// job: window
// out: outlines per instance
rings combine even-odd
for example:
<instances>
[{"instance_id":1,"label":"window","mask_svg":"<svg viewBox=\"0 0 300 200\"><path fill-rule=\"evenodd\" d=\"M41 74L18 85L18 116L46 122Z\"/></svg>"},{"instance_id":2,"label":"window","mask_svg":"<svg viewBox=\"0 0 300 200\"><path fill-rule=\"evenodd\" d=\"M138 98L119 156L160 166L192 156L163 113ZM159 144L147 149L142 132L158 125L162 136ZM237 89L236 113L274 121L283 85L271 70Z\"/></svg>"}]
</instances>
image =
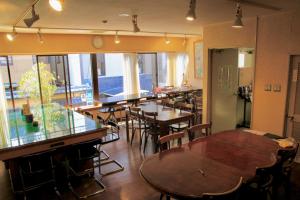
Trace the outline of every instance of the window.
<instances>
[{"instance_id":1,"label":"window","mask_svg":"<svg viewBox=\"0 0 300 200\"><path fill-rule=\"evenodd\" d=\"M154 86L155 88L157 84L156 71L157 73L157 57L155 53L150 53L152 54L138 54L138 58L139 74L140 88L140 92L152 92Z\"/></svg>"},{"instance_id":2,"label":"window","mask_svg":"<svg viewBox=\"0 0 300 200\"><path fill-rule=\"evenodd\" d=\"M71 90L71 96L70 98L72 102L72 104L77 104L85 102L89 103L88 104L93 102L93 85L92 81L91 62L91 55L89 54L68 54L68 65L69 69L68 73L70 78L68 79L67 80L68 86L68 90Z\"/></svg>"},{"instance_id":3,"label":"window","mask_svg":"<svg viewBox=\"0 0 300 200\"><path fill-rule=\"evenodd\" d=\"M158 53L157 56L157 71L158 87L163 87L167 85L167 54L165 53Z\"/></svg>"},{"instance_id":4,"label":"window","mask_svg":"<svg viewBox=\"0 0 300 200\"><path fill-rule=\"evenodd\" d=\"M22 105L27 103L27 101L29 102L31 106L33 105L37 105L41 104L40 98L39 81L37 70L37 65L33 63L33 56L31 55L23 55L21 56L12 56L13 64L8 66L10 67L11 81L13 88L12 88L14 99L15 107L18 108L22 108Z\"/></svg>"},{"instance_id":5,"label":"window","mask_svg":"<svg viewBox=\"0 0 300 200\"><path fill-rule=\"evenodd\" d=\"M106 53L104 54L96 54L97 60L98 82L99 91L100 97L115 96L123 94L124 90L123 85L123 67L124 64L123 59L123 54L121 53Z\"/></svg>"}]
</instances>

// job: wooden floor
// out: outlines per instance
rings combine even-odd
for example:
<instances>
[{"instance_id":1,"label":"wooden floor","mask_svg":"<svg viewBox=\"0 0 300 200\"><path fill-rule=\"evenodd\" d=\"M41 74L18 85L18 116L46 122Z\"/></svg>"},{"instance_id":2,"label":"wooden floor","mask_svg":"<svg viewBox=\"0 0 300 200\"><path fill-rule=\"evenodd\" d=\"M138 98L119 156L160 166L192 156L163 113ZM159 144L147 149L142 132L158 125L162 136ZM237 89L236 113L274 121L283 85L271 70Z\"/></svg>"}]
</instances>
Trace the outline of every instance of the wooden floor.
<instances>
[{"instance_id":1,"label":"wooden floor","mask_svg":"<svg viewBox=\"0 0 300 200\"><path fill-rule=\"evenodd\" d=\"M106 187L106 191L88 199L95 200L93 199L116 200L159 200L160 194L145 183L139 174L139 168L144 156L139 149L139 145L138 138L136 138L132 146L126 142L126 138L124 130L122 129L120 140L114 143L103 146L103 148L110 154L112 158L117 160L125 166L125 170L122 172L104 177L102 180ZM11 200L17 198L11 191L8 173L5 169L2 162L0 165L0 183L1 187L0 196L0 200ZM300 164L297 164L292 177L291 200L300 200ZM50 187L46 188L27 196L31 199L57 199ZM60 189L64 199L76 199L68 189ZM151 145L149 145L146 152L146 156L151 155L152 151ZM286 200L286 198L283 191L277 199L280 200ZM87 186L87 183L82 185L83 187ZM96 184L92 185L96 187ZM22 199L20 196L18 199Z\"/></svg>"}]
</instances>

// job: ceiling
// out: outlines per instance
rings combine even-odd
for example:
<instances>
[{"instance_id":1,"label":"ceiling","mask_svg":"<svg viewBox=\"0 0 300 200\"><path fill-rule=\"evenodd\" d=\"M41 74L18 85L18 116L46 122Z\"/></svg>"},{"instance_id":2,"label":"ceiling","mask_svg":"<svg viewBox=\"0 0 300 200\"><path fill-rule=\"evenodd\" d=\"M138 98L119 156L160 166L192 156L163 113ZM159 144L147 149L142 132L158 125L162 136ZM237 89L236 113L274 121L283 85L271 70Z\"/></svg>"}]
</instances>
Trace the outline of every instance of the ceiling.
<instances>
[{"instance_id":1,"label":"ceiling","mask_svg":"<svg viewBox=\"0 0 300 200\"><path fill-rule=\"evenodd\" d=\"M40 16L40 20L33 25L34 28L40 27L61 28L86 29L93 29L94 31L83 30L83 32L94 33L96 29L115 30L132 30L131 17L120 17L119 14L138 14L138 22L139 26L142 31L169 33L192 34L202 34L202 27L206 25L233 20L235 13L235 3L227 0L197 0L196 12L197 18L194 22L189 22L184 19L189 5L189 0L65 0L63 12L57 12L51 9L47 0L41 0L36 6L36 11ZM14 25L18 19L35 0L0 0L0 31L11 31L12 25ZM300 0L254 0L252 1L261 2L282 8L282 11L277 11L250 6L242 4L244 18L264 15L268 15L280 12L289 11L300 7ZM19 27L26 27L22 19L17 25ZM50 32L54 30L41 29L45 32ZM24 32L29 31L28 29L18 29ZM102 20L107 20L107 23L102 23ZM63 30L57 30L57 32L66 32ZM97 31L100 33L107 33L109 32ZM30 17L30 13L24 18Z\"/></svg>"}]
</instances>

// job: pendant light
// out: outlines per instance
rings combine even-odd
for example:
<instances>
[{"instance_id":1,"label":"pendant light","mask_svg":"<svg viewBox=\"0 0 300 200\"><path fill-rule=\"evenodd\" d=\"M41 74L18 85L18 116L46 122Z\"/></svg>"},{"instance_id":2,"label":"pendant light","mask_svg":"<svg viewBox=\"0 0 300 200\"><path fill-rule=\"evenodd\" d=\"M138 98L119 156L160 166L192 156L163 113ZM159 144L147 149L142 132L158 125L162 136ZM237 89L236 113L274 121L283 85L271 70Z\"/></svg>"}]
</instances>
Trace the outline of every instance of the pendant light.
<instances>
[{"instance_id":1,"label":"pendant light","mask_svg":"<svg viewBox=\"0 0 300 200\"><path fill-rule=\"evenodd\" d=\"M194 21L196 18L196 11L195 13L196 6L196 0L190 0L189 9L186 16L186 20L190 21Z\"/></svg>"},{"instance_id":2,"label":"pendant light","mask_svg":"<svg viewBox=\"0 0 300 200\"><path fill-rule=\"evenodd\" d=\"M7 39L12 42L13 40L14 42L15 37L16 39L17 33L15 29L15 27L13 27L13 29L12 33L7 33L6 36Z\"/></svg>"},{"instance_id":3,"label":"pendant light","mask_svg":"<svg viewBox=\"0 0 300 200\"><path fill-rule=\"evenodd\" d=\"M242 10L240 4L241 3L237 3L236 8L236 13L235 17L236 17L234 22L232 26L234 28L243 28L244 24L243 26L242 17Z\"/></svg>"},{"instance_id":4,"label":"pendant light","mask_svg":"<svg viewBox=\"0 0 300 200\"><path fill-rule=\"evenodd\" d=\"M168 37L166 32L165 34L165 42L166 44L170 44L171 42Z\"/></svg>"},{"instance_id":5,"label":"pendant light","mask_svg":"<svg viewBox=\"0 0 300 200\"><path fill-rule=\"evenodd\" d=\"M119 35L118 37L118 32L117 30L115 36L114 40L115 44L119 44L120 42Z\"/></svg>"},{"instance_id":6,"label":"pendant light","mask_svg":"<svg viewBox=\"0 0 300 200\"><path fill-rule=\"evenodd\" d=\"M56 11L62 12L61 11L63 10L63 6L64 0L49 0L49 5Z\"/></svg>"}]
</instances>

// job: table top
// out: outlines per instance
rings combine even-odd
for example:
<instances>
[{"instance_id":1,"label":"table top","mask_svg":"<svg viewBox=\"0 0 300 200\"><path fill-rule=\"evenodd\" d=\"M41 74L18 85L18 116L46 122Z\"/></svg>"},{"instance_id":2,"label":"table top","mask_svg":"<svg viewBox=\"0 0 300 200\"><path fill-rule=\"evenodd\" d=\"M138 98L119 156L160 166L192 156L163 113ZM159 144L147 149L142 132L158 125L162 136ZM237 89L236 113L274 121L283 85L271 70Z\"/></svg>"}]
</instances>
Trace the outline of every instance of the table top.
<instances>
[{"instance_id":1,"label":"table top","mask_svg":"<svg viewBox=\"0 0 300 200\"><path fill-rule=\"evenodd\" d=\"M166 107L155 102L149 102L141 104L137 107L141 108L142 111L151 112L157 112L158 114L159 115L155 118L158 122L159 123L165 123L169 124L174 123L176 122L173 122L178 120L182 121L183 118L186 119L193 117L193 114L189 112L183 111L178 110L180 109L169 108L171 107ZM154 118L152 117L146 117L147 120L147 118L150 120Z\"/></svg>"},{"instance_id":2,"label":"table top","mask_svg":"<svg viewBox=\"0 0 300 200\"><path fill-rule=\"evenodd\" d=\"M147 93L142 93L126 95L113 96L111 97L99 98L98 100L102 105L103 106L108 106L116 104L117 102L126 101L130 102L138 100L142 98L154 98L156 97L153 93L149 92Z\"/></svg>"},{"instance_id":3,"label":"table top","mask_svg":"<svg viewBox=\"0 0 300 200\"><path fill-rule=\"evenodd\" d=\"M222 193L234 188L242 177L244 182L255 176L257 167L265 167L274 165L276 161L276 157L279 147L277 143L265 137L260 136L245 132L235 130L233 131L226 131L214 134L205 138L202 138L185 145L180 148L176 148L158 153L144 160L140 168L141 176L153 187L161 192L166 193L178 198L200 198L207 193Z\"/></svg>"},{"instance_id":4,"label":"table top","mask_svg":"<svg viewBox=\"0 0 300 200\"><path fill-rule=\"evenodd\" d=\"M74 111L66 109L57 104L50 104L48 105L44 105L44 107L38 106L30 108L34 117L34 121L38 121L39 124L38 127L34 127L31 123L26 123L25 116L21 114L21 110L12 111L8 111L7 115L8 129L6 134L1 136L0 145L0 152L7 150L25 146L30 144L54 140L59 138L72 137L74 136L106 129L100 124Z\"/></svg>"}]
</instances>

